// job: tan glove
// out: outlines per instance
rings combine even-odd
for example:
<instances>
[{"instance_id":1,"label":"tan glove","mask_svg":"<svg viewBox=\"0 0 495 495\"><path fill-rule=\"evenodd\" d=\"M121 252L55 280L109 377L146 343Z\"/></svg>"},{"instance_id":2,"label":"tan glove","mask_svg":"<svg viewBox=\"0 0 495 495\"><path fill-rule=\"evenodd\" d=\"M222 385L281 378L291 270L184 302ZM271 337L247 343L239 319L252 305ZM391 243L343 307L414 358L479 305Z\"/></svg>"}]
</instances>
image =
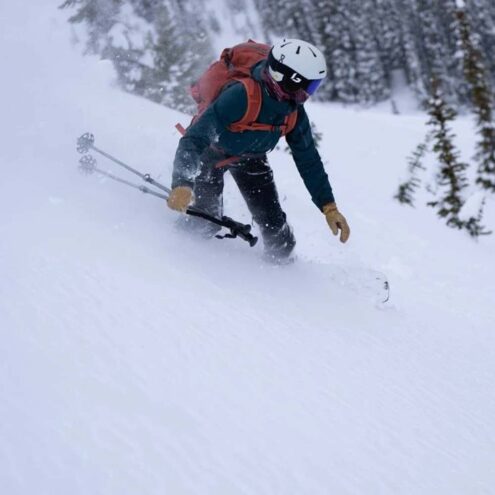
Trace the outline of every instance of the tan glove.
<instances>
[{"instance_id":1,"label":"tan glove","mask_svg":"<svg viewBox=\"0 0 495 495\"><path fill-rule=\"evenodd\" d=\"M345 218L339 211L335 203L327 203L322 209L325 216L328 224L333 234L337 235L340 229L340 240L343 244L347 241L350 235L350 229Z\"/></svg>"},{"instance_id":2,"label":"tan glove","mask_svg":"<svg viewBox=\"0 0 495 495\"><path fill-rule=\"evenodd\" d=\"M190 204L193 198L193 193L192 189L186 186L181 186L173 188L171 192L167 201L168 206L172 209L178 211L185 212Z\"/></svg>"}]
</instances>

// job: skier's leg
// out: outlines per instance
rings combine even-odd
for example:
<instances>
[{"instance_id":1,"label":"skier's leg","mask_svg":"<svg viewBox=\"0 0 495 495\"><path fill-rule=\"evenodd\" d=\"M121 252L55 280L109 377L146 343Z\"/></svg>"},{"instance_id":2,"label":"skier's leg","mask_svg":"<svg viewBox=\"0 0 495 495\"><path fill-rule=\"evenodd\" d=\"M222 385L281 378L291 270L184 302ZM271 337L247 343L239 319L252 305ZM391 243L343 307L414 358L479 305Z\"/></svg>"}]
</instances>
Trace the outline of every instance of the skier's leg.
<instances>
[{"instance_id":1,"label":"skier's leg","mask_svg":"<svg viewBox=\"0 0 495 495\"><path fill-rule=\"evenodd\" d=\"M265 157L241 160L237 165L229 168L240 190L255 221L259 226L263 238L266 255L276 260L288 258L295 246L296 242L291 228L287 222L286 215L280 204L276 187L273 178L273 173Z\"/></svg>"},{"instance_id":2,"label":"skier's leg","mask_svg":"<svg viewBox=\"0 0 495 495\"><path fill-rule=\"evenodd\" d=\"M224 169L214 167L215 163L224 158L212 150L207 150L202 157L202 161L203 165L199 175L195 178L194 189L194 207L195 207L215 217L221 217L223 214L223 205ZM211 237L221 230L221 227L199 217L193 217L188 215L182 217L179 221L179 226L187 230L193 231L205 237Z\"/></svg>"},{"instance_id":3,"label":"skier's leg","mask_svg":"<svg viewBox=\"0 0 495 495\"><path fill-rule=\"evenodd\" d=\"M204 160L204 165L199 175L196 177L194 185L194 206L214 216L221 217L223 213L223 205L224 169L214 167L214 163L209 163L212 155L204 155L202 161Z\"/></svg>"}]
</instances>

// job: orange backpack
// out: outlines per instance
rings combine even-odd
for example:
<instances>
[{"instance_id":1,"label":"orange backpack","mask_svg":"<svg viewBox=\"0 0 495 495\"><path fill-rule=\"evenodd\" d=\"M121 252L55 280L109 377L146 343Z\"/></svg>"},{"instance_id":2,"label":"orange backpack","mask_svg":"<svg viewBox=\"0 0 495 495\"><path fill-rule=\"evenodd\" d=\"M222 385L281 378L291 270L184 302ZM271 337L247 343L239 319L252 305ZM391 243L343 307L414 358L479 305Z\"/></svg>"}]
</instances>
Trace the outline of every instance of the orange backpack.
<instances>
[{"instance_id":1,"label":"orange backpack","mask_svg":"<svg viewBox=\"0 0 495 495\"><path fill-rule=\"evenodd\" d=\"M262 90L260 84L251 77L251 68L260 61L267 58L270 50L268 45L249 40L246 42L223 50L219 61L214 62L203 74L197 82L191 86L191 94L198 105L198 113L192 118L191 126L220 94L227 84L237 81L243 84L247 95L247 109L244 116L238 121L229 126L229 130L233 132L254 131L280 131L282 136L287 134L293 130L296 124L297 116L297 110L288 115L285 119L283 124L278 126L256 122L260 112L262 103ZM178 123L176 127L182 135L187 131Z\"/></svg>"}]
</instances>

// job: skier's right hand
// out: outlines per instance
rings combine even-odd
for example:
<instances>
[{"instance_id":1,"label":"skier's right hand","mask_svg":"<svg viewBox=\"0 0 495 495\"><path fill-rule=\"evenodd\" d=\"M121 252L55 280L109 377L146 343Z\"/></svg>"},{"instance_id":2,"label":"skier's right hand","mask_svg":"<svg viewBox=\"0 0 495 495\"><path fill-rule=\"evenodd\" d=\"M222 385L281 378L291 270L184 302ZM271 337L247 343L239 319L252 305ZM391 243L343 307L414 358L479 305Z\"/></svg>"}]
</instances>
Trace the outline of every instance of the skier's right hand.
<instances>
[{"instance_id":1,"label":"skier's right hand","mask_svg":"<svg viewBox=\"0 0 495 495\"><path fill-rule=\"evenodd\" d=\"M338 235L340 229L340 241L343 243L347 242L350 235L350 229L346 219L340 212L337 207L335 203L329 203L323 206L322 210L326 218L328 224L331 230L334 235Z\"/></svg>"},{"instance_id":2,"label":"skier's right hand","mask_svg":"<svg viewBox=\"0 0 495 495\"><path fill-rule=\"evenodd\" d=\"M172 209L178 211L185 212L190 204L193 198L193 192L191 188L186 186L179 186L174 188L173 188L171 192L167 201L168 206Z\"/></svg>"}]
</instances>

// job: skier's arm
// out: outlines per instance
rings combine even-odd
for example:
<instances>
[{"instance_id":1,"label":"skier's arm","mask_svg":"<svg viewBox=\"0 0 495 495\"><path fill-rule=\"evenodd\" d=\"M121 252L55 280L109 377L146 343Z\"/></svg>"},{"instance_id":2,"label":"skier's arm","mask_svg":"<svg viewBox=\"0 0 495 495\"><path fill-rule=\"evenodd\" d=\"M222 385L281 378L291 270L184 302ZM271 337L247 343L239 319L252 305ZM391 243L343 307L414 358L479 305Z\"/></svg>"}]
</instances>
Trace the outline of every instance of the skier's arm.
<instances>
[{"instance_id":1,"label":"skier's arm","mask_svg":"<svg viewBox=\"0 0 495 495\"><path fill-rule=\"evenodd\" d=\"M331 186L320 156L316 148L309 120L303 106L298 106L298 116L295 129L286 136L286 140L292 153L296 166L313 201L321 211L326 204L335 202L335 200Z\"/></svg>"},{"instance_id":2,"label":"skier's arm","mask_svg":"<svg viewBox=\"0 0 495 495\"><path fill-rule=\"evenodd\" d=\"M245 113L247 106L247 97L243 84L237 83L226 89L192 126L187 129L186 133L180 140L175 156L172 180L172 188L183 186L192 188L194 181L202 166L201 155L210 145L215 143L221 133L227 129L230 124L240 120Z\"/></svg>"},{"instance_id":3,"label":"skier's arm","mask_svg":"<svg viewBox=\"0 0 495 495\"><path fill-rule=\"evenodd\" d=\"M350 234L350 230L345 218L340 212L335 204L335 200L331 186L320 156L315 145L308 117L303 107L301 105L298 109L298 118L294 130L285 137L290 148L298 170L316 206L324 213L329 227L335 236L340 232L340 241L345 243L348 239Z\"/></svg>"}]
</instances>

